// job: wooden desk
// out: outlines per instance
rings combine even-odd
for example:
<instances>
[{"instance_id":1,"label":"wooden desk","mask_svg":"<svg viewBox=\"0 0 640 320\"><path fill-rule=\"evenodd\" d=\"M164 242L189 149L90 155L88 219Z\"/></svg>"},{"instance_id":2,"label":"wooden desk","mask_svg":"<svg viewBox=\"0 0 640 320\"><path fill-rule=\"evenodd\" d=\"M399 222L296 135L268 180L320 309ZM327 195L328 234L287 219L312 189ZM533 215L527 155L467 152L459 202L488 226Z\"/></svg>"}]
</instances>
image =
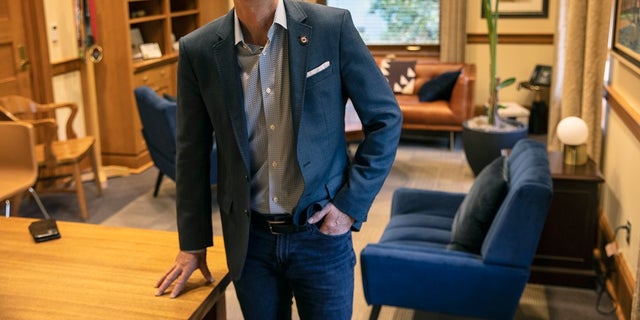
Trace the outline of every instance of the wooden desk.
<instances>
[{"instance_id":1,"label":"wooden desk","mask_svg":"<svg viewBox=\"0 0 640 320\"><path fill-rule=\"evenodd\" d=\"M214 238L215 247L208 249L208 263L216 282L208 285L198 270L194 273L182 294L177 299L170 299L168 294L156 298L154 285L159 278L171 265L178 251L177 233L173 232L114 227L57 221L61 235L60 239L39 243L34 242L28 230L28 226L34 219L0 217L0 319L6 319L206 319L225 318L225 290L230 281L227 269L222 237Z\"/></svg>"}]
</instances>

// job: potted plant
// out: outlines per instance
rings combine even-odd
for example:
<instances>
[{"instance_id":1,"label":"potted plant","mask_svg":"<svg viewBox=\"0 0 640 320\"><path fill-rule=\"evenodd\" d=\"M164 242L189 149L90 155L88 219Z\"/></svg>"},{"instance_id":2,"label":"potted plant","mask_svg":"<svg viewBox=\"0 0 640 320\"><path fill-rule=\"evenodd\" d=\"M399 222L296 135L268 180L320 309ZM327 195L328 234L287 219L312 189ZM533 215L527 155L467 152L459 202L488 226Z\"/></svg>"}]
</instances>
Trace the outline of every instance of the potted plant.
<instances>
[{"instance_id":1,"label":"potted plant","mask_svg":"<svg viewBox=\"0 0 640 320\"><path fill-rule=\"evenodd\" d=\"M486 115L472 118L463 123L463 146L467 160L475 176L489 163L501 155L501 150L510 148L519 140L527 136L527 129L525 125L518 122L500 118L498 111L500 107L498 96L499 90L513 84L516 80L513 76L501 82L497 74L497 52L498 34L497 29L499 0L495 0L492 8L492 0L483 0L482 4L487 23L490 55L489 68L489 88L490 92L489 99L486 105Z\"/></svg>"}]
</instances>

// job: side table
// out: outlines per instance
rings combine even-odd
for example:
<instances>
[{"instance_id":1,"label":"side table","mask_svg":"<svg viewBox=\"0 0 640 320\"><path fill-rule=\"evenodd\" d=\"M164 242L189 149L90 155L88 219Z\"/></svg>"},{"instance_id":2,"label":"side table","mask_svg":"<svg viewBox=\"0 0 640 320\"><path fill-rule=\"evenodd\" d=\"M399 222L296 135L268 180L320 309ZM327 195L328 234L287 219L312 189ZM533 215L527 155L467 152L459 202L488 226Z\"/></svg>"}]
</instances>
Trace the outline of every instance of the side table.
<instances>
[{"instance_id":1,"label":"side table","mask_svg":"<svg viewBox=\"0 0 640 320\"><path fill-rule=\"evenodd\" d=\"M554 193L552 201L531 270L529 282L556 285L590 288L595 288L596 282L596 276L593 253L596 246L598 222L599 185L604 181L603 177L593 160L588 160L587 164L580 166L565 165L563 161L562 152L549 152L549 159Z\"/></svg>"}]
</instances>

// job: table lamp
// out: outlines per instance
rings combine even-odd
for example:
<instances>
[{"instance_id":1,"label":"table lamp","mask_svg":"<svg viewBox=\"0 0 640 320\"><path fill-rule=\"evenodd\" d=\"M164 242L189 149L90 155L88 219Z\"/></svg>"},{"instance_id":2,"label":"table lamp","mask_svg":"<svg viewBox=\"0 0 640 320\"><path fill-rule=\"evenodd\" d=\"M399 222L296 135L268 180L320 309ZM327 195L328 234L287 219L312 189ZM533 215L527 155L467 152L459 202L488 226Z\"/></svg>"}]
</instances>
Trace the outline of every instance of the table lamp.
<instances>
[{"instance_id":1,"label":"table lamp","mask_svg":"<svg viewBox=\"0 0 640 320\"><path fill-rule=\"evenodd\" d=\"M586 164L588 158L587 153L586 143L588 136L588 128L585 122L580 117L570 116L560 121L557 127L557 135L559 139L563 144L563 161L565 164L578 166Z\"/></svg>"}]
</instances>

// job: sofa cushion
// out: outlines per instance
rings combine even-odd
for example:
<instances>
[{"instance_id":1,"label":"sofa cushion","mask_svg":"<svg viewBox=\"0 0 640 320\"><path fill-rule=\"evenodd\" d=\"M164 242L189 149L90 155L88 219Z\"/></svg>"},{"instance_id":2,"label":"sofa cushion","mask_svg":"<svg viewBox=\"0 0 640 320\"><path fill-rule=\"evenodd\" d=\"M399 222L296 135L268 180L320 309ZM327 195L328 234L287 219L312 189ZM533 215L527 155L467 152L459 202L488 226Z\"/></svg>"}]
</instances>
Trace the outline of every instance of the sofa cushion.
<instances>
[{"instance_id":1,"label":"sofa cushion","mask_svg":"<svg viewBox=\"0 0 640 320\"><path fill-rule=\"evenodd\" d=\"M479 254L485 237L491 224L505 197L508 191L508 184L504 175L505 157L498 157L479 173L471 188L458 209L453 222L451 234L451 242L448 247L454 250L465 251Z\"/></svg>"},{"instance_id":2,"label":"sofa cushion","mask_svg":"<svg viewBox=\"0 0 640 320\"><path fill-rule=\"evenodd\" d=\"M399 94L414 94L416 73L415 72L416 60L411 61L407 60L400 61L385 59L381 61L380 68L390 85L394 93Z\"/></svg>"},{"instance_id":3,"label":"sofa cushion","mask_svg":"<svg viewBox=\"0 0 640 320\"><path fill-rule=\"evenodd\" d=\"M428 245L437 245L441 247L447 246L451 238L450 229L452 222L452 217L447 217L434 215L424 212L418 212L414 213L407 213L395 216L389 222L380 240L381 243L405 244Z\"/></svg>"},{"instance_id":4,"label":"sofa cushion","mask_svg":"<svg viewBox=\"0 0 640 320\"><path fill-rule=\"evenodd\" d=\"M462 70L454 71L445 72L433 78L427 82L420 88L418 92L419 100L425 102L429 102L439 100L444 100L449 101L451 96L452 91L457 80Z\"/></svg>"}]
</instances>

